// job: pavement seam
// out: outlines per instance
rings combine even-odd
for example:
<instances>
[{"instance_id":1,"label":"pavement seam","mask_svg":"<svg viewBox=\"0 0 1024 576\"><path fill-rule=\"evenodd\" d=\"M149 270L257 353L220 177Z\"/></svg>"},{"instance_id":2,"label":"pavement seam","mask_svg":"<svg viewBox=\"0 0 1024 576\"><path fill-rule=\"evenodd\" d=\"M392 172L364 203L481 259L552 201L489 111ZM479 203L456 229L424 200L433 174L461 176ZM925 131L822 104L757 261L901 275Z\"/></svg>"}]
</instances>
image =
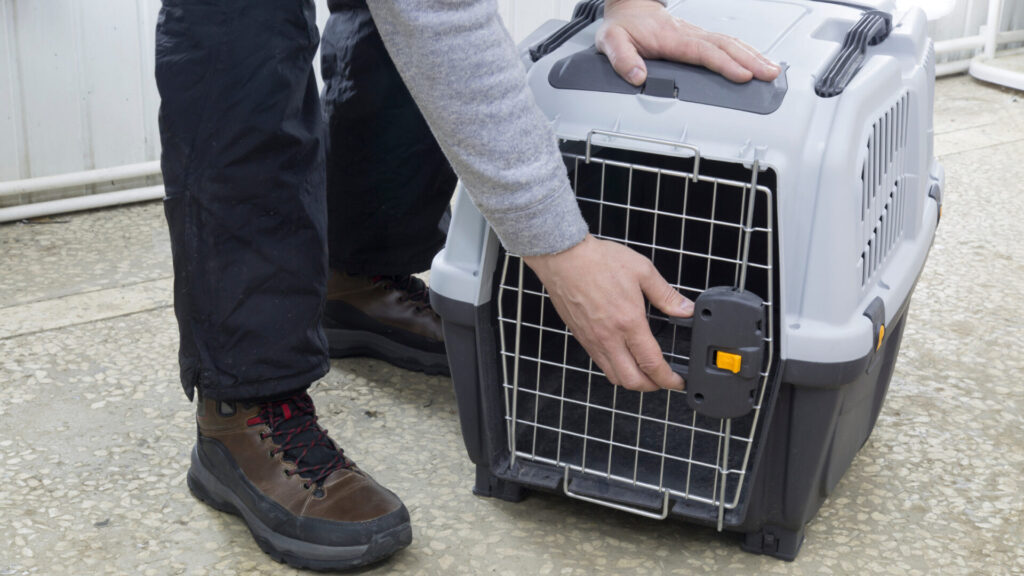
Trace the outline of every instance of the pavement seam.
<instances>
[{"instance_id":1,"label":"pavement seam","mask_svg":"<svg viewBox=\"0 0 1024 576\"><path fill-rule=\"evenodd\" d=\"M23 302L0 306L0 311L18 307L46 302L75 296L91 294L107 290L116 290L126 288L130 288L162 280L173 280L174 275L170 275L142 280L135 282L95 288L77 292L71 292L54 296L39 298Z\"/></svg>"},{"instance_id":2,"label":"pavement seam","mask_svg":"<svg viewBox=\"0 0 1024 576\"><path fill-rule=\"evenodd\" d=\"M22 337L52 332L59 330L87 325L151 312L164 309L171 308L173 304L163 304L149 308L100 318L98 318L60 326L15 334L7 336L0 336L0 342L11 340Z\"/></svg>"},{"instance_id":3,"label":"pavement seam","mask_svg":"<svg viewBox=\"0 0 1024 576\"><path fill-rule=\"evenodd\" d=\"M937 158L942 159L949 158L961 154L1007 145L1015 144L1024 142L1024 138L1012 140L1002 142L998 142L986 145L950 152L937 156Z\"/></svg>"}]
</instances>

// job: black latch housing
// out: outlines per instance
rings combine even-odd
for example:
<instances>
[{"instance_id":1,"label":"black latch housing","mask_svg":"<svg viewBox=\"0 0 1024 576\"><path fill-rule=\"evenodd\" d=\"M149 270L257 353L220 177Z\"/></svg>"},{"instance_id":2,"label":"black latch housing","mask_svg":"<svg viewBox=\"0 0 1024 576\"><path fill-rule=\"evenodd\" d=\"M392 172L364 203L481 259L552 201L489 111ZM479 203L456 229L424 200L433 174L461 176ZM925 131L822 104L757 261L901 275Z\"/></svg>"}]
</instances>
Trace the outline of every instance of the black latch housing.
<instances>
[{"instance_id":1,"label":"black latch housing","mask_svg":"<svg viewBox=\"0 0 1024 576\"><path fill-rule=\"evenodd\" d=\"M672 368L686 380L687 404L696 412L713 418L738 418L750 412L755 404L755 392L762 373L765 348L765 308L762 298L750 292L742 292L730 287L714 287L705 291L696 299L693 319L669 319L672 323L686 327L692 326L688 366L673 364Z\"/></svg>"}]
</instances>

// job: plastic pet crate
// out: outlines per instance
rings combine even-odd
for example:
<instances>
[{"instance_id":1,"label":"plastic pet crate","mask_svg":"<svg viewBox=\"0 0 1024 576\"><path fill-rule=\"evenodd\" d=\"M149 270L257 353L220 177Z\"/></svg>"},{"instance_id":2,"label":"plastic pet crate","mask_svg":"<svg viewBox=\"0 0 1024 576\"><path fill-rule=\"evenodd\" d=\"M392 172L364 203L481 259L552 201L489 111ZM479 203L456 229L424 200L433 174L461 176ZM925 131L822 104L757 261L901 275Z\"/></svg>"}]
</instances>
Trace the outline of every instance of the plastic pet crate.
<instances>
[{"instance_id":1,"label":"plastic pet crate","mask_svg":"<svg viewBox=\"0 0 1024 576\"><path fill-rule=\"evenodd\" d=\"M654 518L676 517L745 535L744 549L793 560L803 540L804 527L834 488L871 432L886 395L915 283L924 265L939 220L943 174L932 153L933 53L920 10L897 13L886 3L751 0L691 0L669 4L671 12L695 24L741 38L784 67L777 81L738 85L697 67L651 60L646 85L638 89L619 79L593 45L602 3L581 2L571 22L550 22L520 45L530 87L557 134L570 180L593 235L622 243L650 258L664 277L697 305L693 320L670 319L649 308L650 326L672 367L686 377L688 390L639 393L612 386L561 322L541 284L517 255L505 252L463 190L458 191L447 246L434 261L431 278L432 302L442 316L465 445L477 469L475 493L511 500L521 499L524 488L544 490Z\"/></svg>"}]
</instances>

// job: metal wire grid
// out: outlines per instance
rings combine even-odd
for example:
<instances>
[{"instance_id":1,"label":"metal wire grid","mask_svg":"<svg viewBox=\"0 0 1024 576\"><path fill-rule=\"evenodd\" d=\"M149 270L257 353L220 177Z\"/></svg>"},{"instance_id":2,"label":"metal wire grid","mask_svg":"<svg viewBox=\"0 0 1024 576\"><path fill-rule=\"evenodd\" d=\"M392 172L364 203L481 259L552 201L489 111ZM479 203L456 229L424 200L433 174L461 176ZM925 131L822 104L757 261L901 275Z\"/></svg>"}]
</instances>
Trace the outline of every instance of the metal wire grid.
<instances>
[{"instance_id":1,"label":"metal wire grid","mask_svg":"<svg viewBox=\"0 0 1024 576\"><path fill-rule=\"evenodd\" d=\"M505 255L498 286L498 317L509 446L512 457L559 466L566 470L565 492L569 495L569 470L655 491L665 497L661 515L611 502L599 502L649 516L666 517L669 495L717 508L720 529L724 512L739 505L774 355L773 287L774 283L772 190L757 183L758 168L731 167L747 177L743 180L700 174L698 159L690 162L612 149L583 154L568 143L562 151L581 208L597 237L618 241L648 256L676 288L691 299L715 285L743 286L761 296L767 308L766 355L752 413L730 421L708 418L689 409L681 391L635 392L611 386L558 317L543 286L515 254ZM648 304L648 318L668 362L688 364L689 330L671 324Z\"/></svg>"}]
</instances>

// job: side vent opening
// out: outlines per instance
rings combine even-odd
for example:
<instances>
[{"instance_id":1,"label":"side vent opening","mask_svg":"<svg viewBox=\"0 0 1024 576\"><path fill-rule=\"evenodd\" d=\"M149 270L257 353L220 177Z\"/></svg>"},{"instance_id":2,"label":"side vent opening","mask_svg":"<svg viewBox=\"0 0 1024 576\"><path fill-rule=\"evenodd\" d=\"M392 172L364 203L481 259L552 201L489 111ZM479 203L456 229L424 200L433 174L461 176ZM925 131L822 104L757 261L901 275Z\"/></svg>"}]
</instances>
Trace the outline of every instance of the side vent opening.
<instances>
[{"instance_id":1,"label":"side vent opening","mask_svg":"<svg viewBox=\"0 0 1024 576\"><path fill-rule=\"evenodd\" d=\"M904 220L906 172L906 143L909 119L909 94L905 91L892 107L883 113L874 123L868 137L864 163L861 168L861 220L865 242L860 258L862 269L862 286L866 286L884 264L887 258L902 237Z\"/></svg>"}]
</instances>

